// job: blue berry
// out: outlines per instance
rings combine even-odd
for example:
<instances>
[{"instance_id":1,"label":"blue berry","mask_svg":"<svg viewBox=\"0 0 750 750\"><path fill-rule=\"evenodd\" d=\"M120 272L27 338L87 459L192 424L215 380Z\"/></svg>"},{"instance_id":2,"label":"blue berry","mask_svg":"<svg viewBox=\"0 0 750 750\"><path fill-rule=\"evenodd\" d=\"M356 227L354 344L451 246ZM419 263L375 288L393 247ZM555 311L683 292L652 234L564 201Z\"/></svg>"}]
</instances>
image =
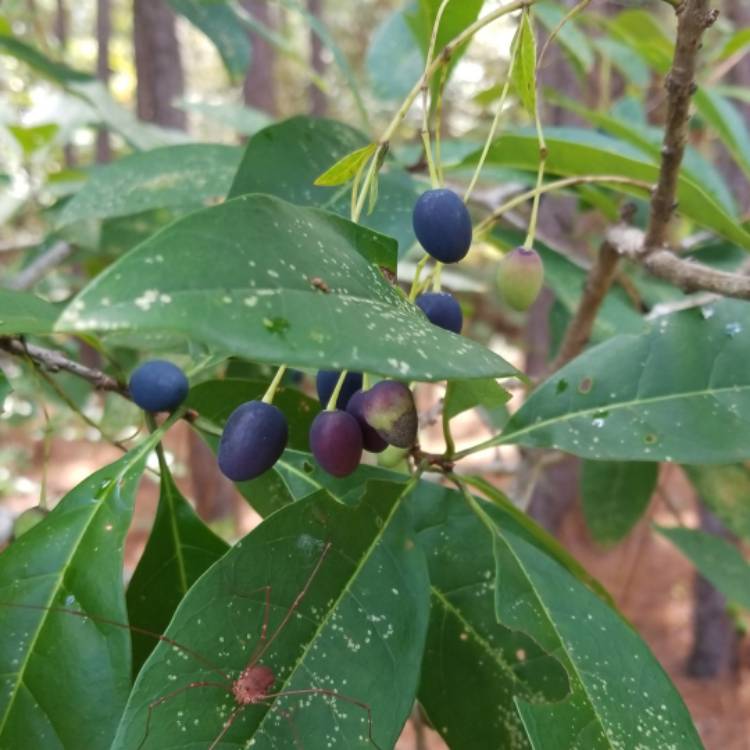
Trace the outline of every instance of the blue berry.
<instances>
[{"instance_id":1,"label":"blue berry","mask_svg":"<svg viewBox=\"0 0 750 750\"><path fill-rule=\"evenodd\" d=\"M170 362L162 360L151 360L142 364L132 373L129 383L129 392L134 402L141 408L149 412L171 411L177 408L185 399L188 393L189 387L188 379L179 367Z\"/></svg>"},{"instance_id":2,"label":"blue berry","mask_svg":"<svg viewBox=\"0 0 750 750\"><path fill-rule=\"evenodd\" d=\"M253 400L240 405L231 413L224 427L218 450L218 463L223 474L233 481L245 481L258 477L274 465L285 449L288 438L288 425L283 413L276 407L261 401Z\"/></svg>"},{"instance_id":3,"label":"blue berry","mask_svg":"<svg viewBox=\"0 0 750 750\"><path fill-rule=\"evenodd\" d=\"M450 293L442 292L432 292L419 295L414 302L423 311L432 324L460 335L463 323L462 311L458 302Z\"/></svg>"},{"instance_id":4,"label":"blue berry","mask_svg":"<svg viewBox=\"0 0 750 750\"><path fill-rule=\"evenodd\" d=\"M345 410L321 411L315 418L310 429L309 440L312 453L320 466L331 475L338 477L345 477L354 472L360 463L363 447L362 433L357 419Z\"/></svg>"},{"instance_id":5,"label":"blue berry","mask_svg":"<svg viewBox=\"0 0 750 750\"><path fill-rule=\"evenodd\" d=\"M448 189L433 189L421 194L414 207L412 219L415 235L426 252L439 261L446 263L455 263L465 257L470 248L472 240L472 225L469 213L464 203L456 193Z\"/></svg>"},{"instance_id":6,"label":"blue berry","mask_svg":"<svg viewBox=\"0 0 750 750\"><path fill-rule=\"evenodd\" d=\"M325 409L337 383L341 373L337 371L322 370L318 372L316 379L316 386L320 404ZM350 399L354 393L362 387L362 374L355 372L348 372L346 376L336 404L337 409L345 409Z\"/></svg>"},{"instance_id":7,"label":"blue berry","mask_svg":"<svg viewBox=\"0 0 750 750\"><path fill-rule=\"evenodd\" d=\"M351 398L345 410L355 417L361 429L364 449L373 453L380 453L389 445L365 420L363 409L364 403L364 391L358 390Z\"/></svg>"}]
</instances>

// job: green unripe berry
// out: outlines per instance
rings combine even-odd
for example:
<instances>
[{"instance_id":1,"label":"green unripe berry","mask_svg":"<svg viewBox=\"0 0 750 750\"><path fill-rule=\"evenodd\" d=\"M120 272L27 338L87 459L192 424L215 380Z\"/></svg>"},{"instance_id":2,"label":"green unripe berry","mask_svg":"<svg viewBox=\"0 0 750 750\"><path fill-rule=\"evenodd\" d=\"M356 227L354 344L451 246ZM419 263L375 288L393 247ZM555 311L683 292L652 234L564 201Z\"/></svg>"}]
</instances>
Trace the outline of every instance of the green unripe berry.
<instances>
[{"instance_id":1,"label":"green unripe berry","mask_svg":"<svg viewBox=\"0 0 750 750\"><path fill-rule=\"evenodd\" d=\"M398 448L394 446L388 446L384 451L378 454L377 461L378 465L384 468L393 469L399 469L403 466L406 466L406 458L409 453L409 449Z\"/></svg>"},{"instance_id":2,"label":"green unripe berry","mask_svg":"<svg viewBox=\"0 0 750 750\"><path fill-rule=\"evenodd\" d=\"M39 507L32 507L22 512L15 520L13 526L13 537L17 539L42 521L49 512Z\"/></svg>"},{"instance_id":3,"label":"green unripe berry","mask_svg":"<svg viewBox=\"0 0 750 750\"><path fill-rule=\"evenodd\" d=\"M544 279L543 261L534 249L518 247L504 256L500 262L498 274L498 287L504 301L511 308L518 311L525 311L534 303L542 287Z\"/></svg>"}]
</instances>

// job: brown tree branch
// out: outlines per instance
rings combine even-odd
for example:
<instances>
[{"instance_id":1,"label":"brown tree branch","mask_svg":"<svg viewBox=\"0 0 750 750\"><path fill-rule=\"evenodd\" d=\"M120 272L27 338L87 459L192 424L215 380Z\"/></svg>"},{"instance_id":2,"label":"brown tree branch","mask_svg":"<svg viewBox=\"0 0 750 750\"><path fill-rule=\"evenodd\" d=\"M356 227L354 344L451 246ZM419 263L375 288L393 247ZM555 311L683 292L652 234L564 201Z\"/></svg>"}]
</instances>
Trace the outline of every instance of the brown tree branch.
<instances>
[{"instance_id":1,"label":"brown tree branch","mask_svg":"<svg viewBox=\"0 0 750 750\"><path fill-rule=\"evenodd\" d=\"M16 337L8 337L2 336L0 340L0 349L17 357L30 359L49 372L55 372L64 371L69 372L91 383L98 390L117 392L129 399L127 385L99 370L88 367L68 358L58 351L37 346Z\"/></svg>"},{"instance_id":2,"label":"brown tree branch","mask_svg":"<svg viewBox=\"0 0 750 750\"><path fill-rule=\"evenodd\" d=\"M658 181L652 196L649 223L644 244L647 253L667 246L668 227L676 206L676 195L679 172L687 142L691 99L696 89L695 76L697 57L704 31L713 24L718 15L718 11L709 9L709 0L686 0L676 11L678 19L674 58L671 69L665 81L667 93L667 112Z\"/></svg>"},{"instance_id":3,"label":"brown tree branch","mask_svg":"<svg viewBox=\"0 0 750 750\"><path fill-rule=\"evenodd\" d=\"M590 338L598 311L616 276L620 257L619 253L606 239L602 244L588 275L578 307L566 330L557 355L551 367L551 371L557 370L575 357L584 349Z\"/></svg>"}]
</instances>

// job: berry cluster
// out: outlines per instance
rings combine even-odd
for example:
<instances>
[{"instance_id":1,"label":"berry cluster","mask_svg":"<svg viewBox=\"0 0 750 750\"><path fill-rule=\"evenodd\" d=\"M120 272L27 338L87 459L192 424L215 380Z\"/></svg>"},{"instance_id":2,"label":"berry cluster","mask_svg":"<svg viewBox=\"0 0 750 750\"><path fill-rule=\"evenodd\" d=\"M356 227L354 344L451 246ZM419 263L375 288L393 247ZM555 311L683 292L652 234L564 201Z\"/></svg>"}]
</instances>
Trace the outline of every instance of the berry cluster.
<instances>
[{"instance_id":1,"label":"berry cluster","mask_svg":"<svg viewBox=\"0 0 750 750\"><path fill-rule=\"evenodd\" d=\"M320 466L333 476L344 477L352 473L359 464L364 450L379 454L389 447L405 450L416 444L418 423L413 395L408 385L392 380L385 380L364 391L361 373L347 373L340 385L341 372L323 370L318 373L316 381L318 397L323 410L314 418L309 435L310 448ZM288 426L284 413L271 403L273 387L264 399L243 403L232 412L225 425L218 448L218 463L222 472L232 481L246 481L260 476L279 460L288 442ZM466 256L472 243L472 225L469 213L462 199L450 189L427 190L418 199L413 212L413 227L417 238L427 253L441 263L456 263ZM137 368L131 377L129 387L133 402L148 412L172 411L186 399L189 386L186 376L175 364L153 359ZM534 251L521 247L514 250L503 259L500 284L507 302L516 309L525 309L533 302L541 287L543 272L540 258ZM455 298L447 292L434 291L420 294L414 302L434 325L457 334L461 332L463 321L461 309ZM337 386L338 392L335 403L330 403Z\"/></svg>"}]
</instances>

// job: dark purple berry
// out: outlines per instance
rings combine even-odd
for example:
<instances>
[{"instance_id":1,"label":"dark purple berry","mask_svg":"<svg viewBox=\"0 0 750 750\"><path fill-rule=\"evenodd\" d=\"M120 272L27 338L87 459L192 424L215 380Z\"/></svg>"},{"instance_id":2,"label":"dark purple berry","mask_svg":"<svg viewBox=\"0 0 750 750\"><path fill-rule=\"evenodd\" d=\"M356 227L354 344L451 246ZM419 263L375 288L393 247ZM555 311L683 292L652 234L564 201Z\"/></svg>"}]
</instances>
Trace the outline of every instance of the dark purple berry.
<instances>
[{"instance_id":1,"label":"dark purple berry","mask_svg":"<svg viewBox=\"0 0 750 750\"><path fill-rule=\"evenodd\" d=\"M346 408L347 412L354 416L358 423L362 432L363 444L365 450L374 453L380 453L389 445L367 422L364 417L363 409L364 401L364 391L358 390L351 398Z\"/></svg>"},{"instance_id":2,"label":"dark purple berry","mask_svg":"<svg viewBox=\"0 0 750 750\"><path fill-rule=\"evenodd\" d=\"M331 475L338 477L349 476L358 466L362 457L363 443L362 433L356 418L347 412L341 410L321 411L315 418L310 429L309 440L312 453L320 466Z\"/></svg>"},{"instance_id":3,"label":"dark purple berry","mask_svg":"<svg viewBox=\"0 0 750 750\"><path fill-rule=\"evenodd\" d=\"M129 383L129 392L134 402L145 411L152 412L171 411L177 408L184 400L188 394L189 386L188 379L179 367L170 362L162 360L151 360L142 364L132 373Z\"/></svg>"},{"instance_id":4,"label":"dark purple berry","mask_svg":"<svg viewBox=\"0 0 750 750\"><path fill-rule=\"evenodd\" d=\"M364 393L362 407L363 414L367 422L390 445L402 448L411 448L416 441L418 426L418 418L412 392L406 385L397 381L387 380L378 383L372 388Z\"/></svg>"},{"instance_id":5,"label":"dark purple berry","mask_svg":"<svg viewBox=\"0 0 750 750\"><path fill-rule=\"evenodd\" d=\"M254 400L242 404L231 413L224 427L218 450L218 463L223 474L233 481L245 481L258 477L274 465L285 449L288 438L288 426L284 414L276 407L261 401Z\"/></svg>"},{"instance_id":6,"label":"dark purple berry","mask_svg":"<svg viewBox=\"0 0 750 750\"><path fill-rule=\"evenodd\" d=\"M316 386L320 404L325 409L338 381L340 375L339 371L322 370L318 372L316 379ZM362 387L362 374L355 372L348 372L346 376L336 404L337 409L345 409L352 395Z\"/></svg>"},{"instance_id":7,"label":"dark purple berry","mask_svg":"<svg viewBox=\"0 0 750 750\"><path fill-rule=\"evenodd\" d=\"M446 263L455 263L465 257L470 248L472 240L472 225L469 213L462 199L454 192L448 189L433 189L422 194L415 204L412 218L415 235L426 252L439 261Z\"/></svg>"},{"instance_id":8,"label":"dark purple berry","mask_svg":"<svg viewBox=\"0 0 750 750\"><path fill-rule=\"evenodd\" d=\"M498 274L498 287L506 304L517 311L523 311L528 309L536 299L542 287L544 279L543 261L535 250L523 247L517 247L503 257L500 263Z\"/></svg>"},{"instance_id":9,"label":"dark purple berry","mask_svg":"<svg viewBox=\"0 0 750 750\"><path fill-rule=\"evenodd\" d=\"M446 292L432 292L420 294L414 302L425 314L432 324L460 335L463 323L462 311L458 302L452 295Z\"/></svg>"}]
</instances>

